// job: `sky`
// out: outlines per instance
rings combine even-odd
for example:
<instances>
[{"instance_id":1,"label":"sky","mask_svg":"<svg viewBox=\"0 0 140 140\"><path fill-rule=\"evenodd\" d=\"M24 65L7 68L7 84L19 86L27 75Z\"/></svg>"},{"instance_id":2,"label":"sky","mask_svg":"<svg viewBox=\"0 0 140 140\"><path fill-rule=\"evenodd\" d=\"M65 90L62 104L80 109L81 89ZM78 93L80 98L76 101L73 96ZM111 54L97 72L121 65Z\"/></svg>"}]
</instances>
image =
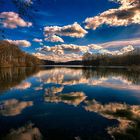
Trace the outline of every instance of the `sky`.
<instances>
[{"instance_id":1,"label":"sky","mask_svg":"<svg viewBox=\"0 0 140 140\"><path fill-rule=\"evenodd\" d=\"M45 59L60 61L80 60L82 55L87 52L94 53L106 53L116 55L121 55L128 52L133 50L135 47L140 46L140 0L5 0L0 0L0 40L6 40L21 47L21 49L29 53L31 53L40 58Z\"/></svg>"}]
</instances>

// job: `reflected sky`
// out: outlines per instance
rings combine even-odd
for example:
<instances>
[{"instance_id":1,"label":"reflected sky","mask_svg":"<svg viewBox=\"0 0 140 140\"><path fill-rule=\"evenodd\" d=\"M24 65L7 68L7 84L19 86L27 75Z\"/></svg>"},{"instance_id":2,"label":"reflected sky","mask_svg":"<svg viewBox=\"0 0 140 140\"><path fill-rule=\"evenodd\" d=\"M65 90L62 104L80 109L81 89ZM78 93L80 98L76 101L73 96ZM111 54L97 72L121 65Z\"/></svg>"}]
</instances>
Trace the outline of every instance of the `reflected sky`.
<instances>
[{"instance_id":1,"label":"reflected sky","mask_svg":"<svg viewBox=\"0 0 140 140\"><path fill-rule=\"evenodd\" d=\"M80 103L86 99L86 97L84 93L82 92L73 92L65 94L53 95L52 96L50 95L46 96L45 99L46 102L58 103L61 102L72 105L76 106L80 104ZM54 93L53 91L52 95Z\"/></svg>"},{"instance_id":2,"label":"reflected sky","mask_svg":"<svg viewBox=\"0 0 140 140\"><path fill-rule=\"evenodd\" d=\"M124 89L135 90L140 90L140 88L139 84L137 85L128 77L121 76L118 74L119 75L115 75L111 73L109 74L111 75L98 75L95 70L90 72L94 72L92 73L94 74L87 78L86 75L86 69L84 72L83 69L78 69L60 68L53 68L55 69L47 70L43 70L36 74L35 77L38 78L39 81L44 83L45 84L53 83L63 85L72 85L85 84L93 86L102 86L112 88L126 90ZM140 77L139 75L138 79ZM103 74L102 72L101 74ZM124 73L125 75L125 72Z\"/></svg>"},{"instance_id":3,"label":"reflected sky","mask_svg":"<svg viewBox=\"0 0 140 140\"><path fill-rule=\"evenodd\" d=\"M35 136L37 140L43 139L54 140L58 139L65 140L75 140L80 139L84 140L97 139L109 140L114 138L119 139L123 137L128 138L127 136L133 137L137 139L139 135L135 136L134 133L139 133L140 113L140 73L124 69L100 69L90 68L50 67L48 68L28 68L6 69L1 69L0 72L0 93L0 138L4 138L9 140L10 137L14 139L33 139ZM29 125L32 122L36 126Z\"/></svg>"},{"instance_id":4,"label":"reflected sky","mask_svg":"<svg viewBox=\"0 0 140 140\"><path fill-rule=\"evenodd\" d=\"M23 101L19 101L15 99L12 99L8 100L1 102L0 109L1 107L0 111L0 115L7 116L13 116L17 115L21 113L23 109L33 105L33 102L31 101L25 101L27 102Z\"/></svg>"},{"instance_id":5,"label":"reflected sky","mask_svg":"<svg viewBox=\"0 0 140 140\"><path fill-rule=\"evenodd\" d=\"M124 134L124 135L128 133L129 135L131 135L128 137L132 137L133 135L131 133L129 134L129 131L132 129L135 132L139 131L140 113L140 105L133 105L131 106L124 103L125 104L118 103L114 103L104 104L104 105L100 103L95 100L90 100L92 101L85 101L86 105L84 108L85 108L85 110L93 112L97 112L98 113L104 117L108 118L109 119L114 119L118 120L119 124L117 127L108 127L107 129L109 134L115 139L114 135L120 135ZM140 136L138 133L138 137Z\"/></svg>"},{"instance_id":6,"label":"reflected sky","mask_svg":"<svg viewBox=\"0 0 140 140\"><path fill-rule=\"evenodd\" d=\"M2 139L5 140L42 140L42 137L40 131L37 127L33 127L35 126L31 123L30 124L26 124L26 125L19 128L15 130L13 130L15 129L11 130L11 132L6 135L7 136Z\"/></svg>"}]
</instances>

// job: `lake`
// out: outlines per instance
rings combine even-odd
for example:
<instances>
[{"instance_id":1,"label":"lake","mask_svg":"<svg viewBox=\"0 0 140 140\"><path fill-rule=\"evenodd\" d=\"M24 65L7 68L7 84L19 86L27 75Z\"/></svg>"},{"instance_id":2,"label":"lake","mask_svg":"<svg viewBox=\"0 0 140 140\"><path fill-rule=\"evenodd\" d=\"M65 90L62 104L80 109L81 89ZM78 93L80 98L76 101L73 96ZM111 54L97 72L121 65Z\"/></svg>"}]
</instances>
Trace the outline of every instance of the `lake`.
<instances>
[{"instance_id":1,"label":"lake","mask_svg":"<svg viewBox=\"0 0 140 140\"><path fill-rule=\"evenodd\" d=\"M0 71L0 139L5 140L109 140L113 139L122 140L136 140L140 139L140 73L123 68L103 68L81 67L65 67L53 67L31 68L1 68Z\"/></svg>"}]
</instances>

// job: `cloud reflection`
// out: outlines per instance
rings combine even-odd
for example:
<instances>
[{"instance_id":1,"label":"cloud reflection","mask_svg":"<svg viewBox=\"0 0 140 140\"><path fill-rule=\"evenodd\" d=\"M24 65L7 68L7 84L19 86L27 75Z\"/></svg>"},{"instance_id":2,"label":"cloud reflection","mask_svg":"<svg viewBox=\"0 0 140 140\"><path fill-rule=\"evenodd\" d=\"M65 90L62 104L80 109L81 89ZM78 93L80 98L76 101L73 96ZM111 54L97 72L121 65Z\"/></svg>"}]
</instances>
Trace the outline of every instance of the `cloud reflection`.
<instances>
[{"instance_id":1,"label":"cloud reflection","mask_svg":"<svg viewBox=\"0 0 140 140\"><path fill-rule=\"evenodd\" d=\"M63 86L61 87L57 87L53 86L53 87L45 89L46 93L44 94L49 95L55 95L55 94L63 91L64 87Z\"/></svg>"},{"instance_id":2,"label":"cloud reflection","mask_svg":"<svg viewBox=\"0 0 140 140\"><path fill-rule=\"evenodd\" d=\"M10 130L12 131L8 134L7 135L3 140L42 140L42 136L39 129L38 128L33 126L33 124L29 123L31 124L26 125L15 130L16 129Z\"/></svg>"},{"instance_id":3,"label":"cloud reflection","mask_svg":"<svg viewBox=\"0 0 140 140\"><path fill-rule=\"evenodd\" d=\"M129 105L120 103L116 103L102 104L96 101L97 100L92 100L90 101L85 101L86 105L85 107L84 107L86 111L95 112L99 114L108 119L114 119L118 120L119 124L118 126L114 127L108 127L107 130L109 134L113 137L117 134L120 135L128 133L130 129L135 129L137 126L140 120L140 106L138 105Z\"/></svg>"},{"instance_id":4,"label":"cloud reflection","mask_svg":"<svg viewBox=\"0 0 140 140\"><path fill-rule=\"evenodd\" d=\"M82 92L70 92L72 93L68 93L55 95L54 94L53 92L51 97L51 95L46 96L45 99L46 102L57 103L61 102L71 105L77 106L86 99L86 97L84 93Z\"/></svg>"},{"instance_id":5,"label":"cloud reflection","mask_svg":"<svg viewBox=\"0 0 140 140\"><path fill-rule=\"evenodd\" d=\"M63 86L68 85L86 84L92 86L99 86L112 88L116 89L127 90L140 90L140 86L139 85L134 83L133 75L132 78L128 76L128 73L130 72L119 73L119 71L113 72L112 73L110 69L109 72L104 73L106 72L102 71L98 72L95 70L90 69L88 70L79 69L63 68L53 68L55 69L43 70L39 72L39 73L34 76L39 79L39 81L43 82L45 84L53 83L63 85Z\"/></svg>"},{"instance_id":6,"label":"cloud reflection","mask_svg":"<svg viewBox=\"0 0 140 140\"><path fill-rule=\"evenodd\" d=\"M31 83L29 82L22 82L22 83L18 85L15 87L13 88L23 90L27 89L31 87Z\"/></svg>"},{"instance_id":7,"label":"cloud reflection","mask_svg":"<svg viewBox=\"0 0 140 140\"><path fill-rule=\"evenodd\" d=\"M0 115L7 116L14 116L19 115L22 111L24 109L28 107L33 105L33 102L31 101L19 101L15 99L9 99L11 100L7 100L0 103Z\"/></svg>"}]
</instances>

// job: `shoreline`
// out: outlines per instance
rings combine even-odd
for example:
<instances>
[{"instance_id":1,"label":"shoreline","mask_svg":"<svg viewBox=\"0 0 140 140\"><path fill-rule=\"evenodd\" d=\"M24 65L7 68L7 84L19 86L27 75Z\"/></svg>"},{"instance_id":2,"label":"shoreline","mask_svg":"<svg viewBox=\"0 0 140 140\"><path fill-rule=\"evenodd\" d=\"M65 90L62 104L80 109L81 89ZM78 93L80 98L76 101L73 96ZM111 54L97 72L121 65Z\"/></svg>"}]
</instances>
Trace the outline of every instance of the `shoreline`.
<instances>
[{"instance_id":1,"label":"shoreline","mask_svg":"<svg viewBox=\"0 0 140 140\"><path fill-rule=\"evenodd\" d=\"M42 65L39 67L59 67L57 68L62 67L66 67L69 68L67 67L71 68L69 67L74 68L123 68L124 69L128 67L124 66L91 66L77 65Z\"/></svg>"},{"instance_id":2,"label":"shoreline","mask_svg":"<svg viewBox=\"0 0 140 140\"><path fill-rule=\"evenodd\" d=\"M0 66L0 68L17 68L15 67L19 68L19 67L23 68L27 68L42 67L80 67L78 68L82 67L86 67L89 68L87 67L93 68L91 67L98 68L140 68L140 66L138 65L136 65L132 66L134 65L130 66L100 66L86 65L37 65L33 66Z\"/></svg>"}]
</instances>

